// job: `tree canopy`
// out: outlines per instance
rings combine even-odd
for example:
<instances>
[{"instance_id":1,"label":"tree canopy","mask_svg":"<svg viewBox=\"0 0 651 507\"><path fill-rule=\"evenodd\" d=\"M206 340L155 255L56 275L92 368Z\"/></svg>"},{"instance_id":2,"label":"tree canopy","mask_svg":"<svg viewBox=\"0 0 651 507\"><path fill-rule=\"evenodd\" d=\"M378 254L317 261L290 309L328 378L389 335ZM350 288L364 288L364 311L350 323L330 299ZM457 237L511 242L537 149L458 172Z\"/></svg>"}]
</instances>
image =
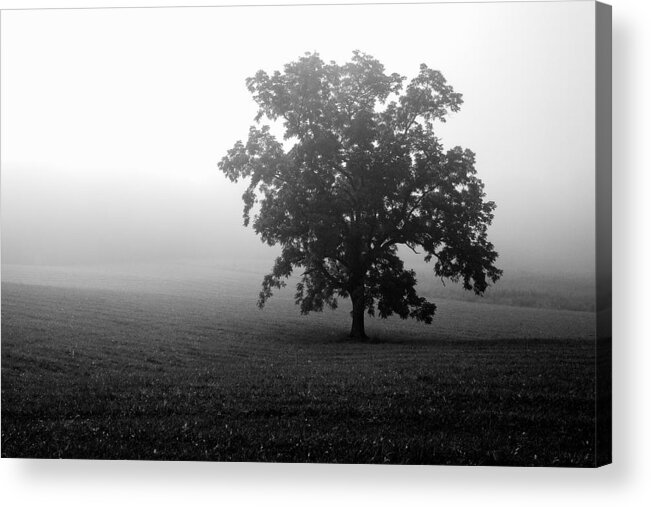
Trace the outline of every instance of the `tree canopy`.
<instances>
[{"instance_id":1,"label":"tree canopy","mask_svg":"<svg viewBox=\"0 0 651 507\"><path fill-rule=\"evenodd\" d=\"M464 288L480 294L502 274L495 266L497 255L487 237L487 228L492 222L495 202L485 201L484 185L476 174L474 152L460 147L445 150L434 132L435 121L445 122L449 113L458 111L463 101L439 72L422 63L417 76L410 81L397 74L387 74L382 64L371 56L355 50L348 64L325 63L317 53L308 53L271 75L261 69L245 82L259 108L246 142L238 141L217 165L231 181L247 178L249 183L244 195L244 225L251 225L265 243L282 247L270 274L265 276L259 298L261 308L276 289L283 287L296 268L301 271L294 298L303 314L337 306L339 298L352 298L352 337L365 339L364 313L385 318L393 314L431 324L437 306L417 294L415 272L405 267L397 252L400 244L423 254L426 262L434 261L434 276L462 282ZM285 144L272 136L269 123L282 123Z\"/></svg>"}]
</instances>

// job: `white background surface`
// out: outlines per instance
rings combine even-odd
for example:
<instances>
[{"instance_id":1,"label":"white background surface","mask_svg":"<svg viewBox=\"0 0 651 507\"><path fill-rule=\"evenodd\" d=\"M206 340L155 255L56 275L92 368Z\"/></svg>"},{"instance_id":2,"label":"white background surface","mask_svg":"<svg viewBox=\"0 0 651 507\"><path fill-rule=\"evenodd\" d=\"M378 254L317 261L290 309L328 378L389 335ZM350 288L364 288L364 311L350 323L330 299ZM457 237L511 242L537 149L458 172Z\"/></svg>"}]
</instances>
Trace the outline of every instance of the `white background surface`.
<instances>
[{"instance_id":1,"label":"white background surface","mask_svg":"<svg viewBox=\"0 0 651 507\"><path fill-rule=\"evenodd\" d=\"M651 281L648 267L649 249L649 166L648 144L651 131L648 91L651 87L649 66L650 6L639 0L612 0L613 7L614 91L613 159L614 347L614 464L598 470L428 467L239 464L8 460L0 460L0 497L5 505L184 505L207 504L240 505L415 505L419 504L513 506L649 505L651 501L651 441L648 429L651 425L651 367L651 328L648 317ZM0 1L1 8L34 6L125 5L124 1ZM202 0L169 2L140 0L137 5L199 5Z\"/></svg>"}]
</instances>

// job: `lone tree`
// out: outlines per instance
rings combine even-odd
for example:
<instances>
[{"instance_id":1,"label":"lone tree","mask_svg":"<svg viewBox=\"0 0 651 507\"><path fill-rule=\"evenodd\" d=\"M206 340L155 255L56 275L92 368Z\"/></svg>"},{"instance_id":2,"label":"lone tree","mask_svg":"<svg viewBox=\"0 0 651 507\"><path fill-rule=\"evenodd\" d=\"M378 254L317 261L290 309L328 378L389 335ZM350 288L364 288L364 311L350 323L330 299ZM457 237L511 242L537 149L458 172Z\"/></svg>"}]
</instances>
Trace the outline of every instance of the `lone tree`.
<instances>
[{"instance_id":1,"label":"lone tree","mask_svg":"<svg viewBox=\"0 0 651 507\"><path fill-rule=\"evenodd\" d=\"M281 288L296 267L302 270L294 298L303 314L329 307L336 308L339 297L352 299L352 338L365 340L364 312L385 318L393 314L431 324L437 306L417 294L415 271L406 269L398 254L398 245L423 250L425 262L435 259L434 275L462 282L464 288L480 294L502 274L494 265L497 255L486 234L493 217L494 202L484 202L483 182L476 176L474 152L457 147L445 152L433 130L435 119L444 122L448 113L458 111L462 100L440 73L421 64L419 74L403 89L405 78L397 74L386 75L383 64L358 50L347 64L325 63L317 53L309 53L270 75L261 70L245 82L260 110L254 120L282 121L288 151L271 133L269 125L251 126L247 143L238 141L217 166L230 180L251 179L244 195L244 226L249 225L254 207L253 228L267 244L283 247L270 273L264 277L258 303L261 309L275 288Z\"/></svg>"}]
</instances>

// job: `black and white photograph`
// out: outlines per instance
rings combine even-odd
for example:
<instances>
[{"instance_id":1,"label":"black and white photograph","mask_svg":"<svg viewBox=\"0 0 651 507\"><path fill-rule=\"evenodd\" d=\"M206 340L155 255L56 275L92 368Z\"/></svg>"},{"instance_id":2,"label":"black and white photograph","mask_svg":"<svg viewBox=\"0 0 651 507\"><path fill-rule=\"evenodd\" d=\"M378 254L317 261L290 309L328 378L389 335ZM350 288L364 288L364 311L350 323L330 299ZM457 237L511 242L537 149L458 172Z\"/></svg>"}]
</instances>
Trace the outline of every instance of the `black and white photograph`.
<instances>
[{"instance_id":1,"label":"black and white photograph","mask_svg":"<svg viewBox=\"0 0 651 507\"><path fill-rule=\"evenodd\" d=\"M1 17L1 458L596 468L611 463L611 286L610 7L592 1L543 2L317 5L2 10Z\"/></svg>"}]
</instances>

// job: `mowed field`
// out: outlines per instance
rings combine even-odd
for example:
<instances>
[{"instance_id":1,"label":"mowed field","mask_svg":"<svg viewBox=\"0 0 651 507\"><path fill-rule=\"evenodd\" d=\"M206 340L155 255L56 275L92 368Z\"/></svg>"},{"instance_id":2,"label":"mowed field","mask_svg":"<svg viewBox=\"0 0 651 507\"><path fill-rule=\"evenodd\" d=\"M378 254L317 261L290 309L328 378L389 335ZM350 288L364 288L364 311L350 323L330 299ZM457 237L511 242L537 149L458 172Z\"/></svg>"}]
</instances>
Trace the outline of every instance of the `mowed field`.
<instances>
[{"instance_id":1,"label":"mowed field","mask_svg":"<svg viewBox=\"0 0 651 507\"><path fill-rule=\"evenodd\" d=\"M432 326L396 319L368 319L367 332L379 341L367 345L346 340L350 319L347 300L339 310L300 317L290 287L273 297L263 311L254 306L264 270L249 263L233 264L174 263L92 268L46 268L2 266L2 457L444 464L589 466L594 465L594 313L494 305L442 299Z\"/></svg>"}]
</instances>

